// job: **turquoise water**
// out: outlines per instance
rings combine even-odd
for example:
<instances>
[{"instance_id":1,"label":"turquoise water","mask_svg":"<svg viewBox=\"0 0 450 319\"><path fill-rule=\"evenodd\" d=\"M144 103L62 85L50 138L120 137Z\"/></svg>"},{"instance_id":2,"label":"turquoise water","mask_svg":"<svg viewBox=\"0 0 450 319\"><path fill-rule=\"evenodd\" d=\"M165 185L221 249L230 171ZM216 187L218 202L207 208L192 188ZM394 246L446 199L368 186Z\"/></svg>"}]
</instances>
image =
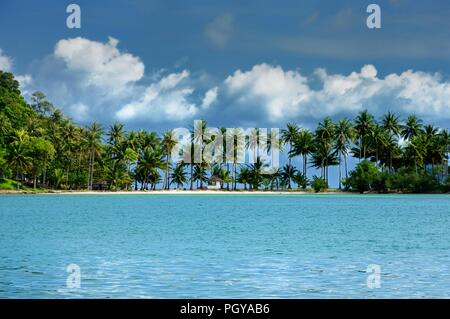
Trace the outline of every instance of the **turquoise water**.
<instances>
[{"instance_id":1,"label":"turquoise water","mask_svg":"<svg viewBox=\"0 0 450 319\"><path fill-rule=\"evenodd\" d=\"M151 195L6 195L0 197L0 298L72 298L85 297L116 298L121 297L178 298L336 298L450 297L450 195L238 195ZM81 271L81 287L71 289L66 286L67 275L66 266L77 263ZM367 267L370 263L381 266L381 288L367 288Z\"/></svg>"}]
</instances>

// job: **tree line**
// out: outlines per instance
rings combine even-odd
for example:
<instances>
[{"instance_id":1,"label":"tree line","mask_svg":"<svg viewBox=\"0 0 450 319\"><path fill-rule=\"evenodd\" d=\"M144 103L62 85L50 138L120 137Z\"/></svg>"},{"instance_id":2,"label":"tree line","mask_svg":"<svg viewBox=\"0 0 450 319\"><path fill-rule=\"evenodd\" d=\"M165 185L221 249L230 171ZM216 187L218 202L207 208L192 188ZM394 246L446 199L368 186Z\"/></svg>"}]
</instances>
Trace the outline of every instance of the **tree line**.
<instances>
[{"instance_id":1,"label":"tree line","mask_svg":"<svg viewBox=\"0 0 450 319\"><path fill-rule=\"evenodd\" d=\"M329 168L336 166L339 172L338 181L339 189L365 191L448 191L448 157L450 142L448 130L425 124L413 114L403 121L394 113L390 112L377 119L366 110L357 114L353 120L346 118L334 122L329 116L320 122L314 131L303 128L294 123L288 123L279 136L280 144L272 146L269 139L264 151L270 152L276 147L287 154L287 163L271 174L264 173L268 164L259 156L253 164L241 164L236 160L222 164L174 162L171 155L178 142L171 130L160 134L143 130L126 132L124 125L117 122L106 128L96 122L84 127L78 126L51 103L42 92L34 92L29 103L23 98L19 88L19 84L11 73L0 71L0 178L3 183L19 188L82 190L155 190L160 184L163 189L177 188L203 189L212 177L220 182L223 189L232 190L244 189L287 190L297 188L305 189L310 186L316 190L326 189L329 184ZM255 139L247 139L242 148L253 152L257 146ZM349 157L355 158L358 163L354 170L349 170ZM233 158L238 159L238 153L244 151L235 143ZM220 128L224 135L224 153L227 136L225 128ZM201 130L206 131L208 125L204 121ZM318 174L311 177L311 167ZM192 131L192 145L196 135ZM208 141L199 146L204 148Z\"/></svg>"}]
</instances>

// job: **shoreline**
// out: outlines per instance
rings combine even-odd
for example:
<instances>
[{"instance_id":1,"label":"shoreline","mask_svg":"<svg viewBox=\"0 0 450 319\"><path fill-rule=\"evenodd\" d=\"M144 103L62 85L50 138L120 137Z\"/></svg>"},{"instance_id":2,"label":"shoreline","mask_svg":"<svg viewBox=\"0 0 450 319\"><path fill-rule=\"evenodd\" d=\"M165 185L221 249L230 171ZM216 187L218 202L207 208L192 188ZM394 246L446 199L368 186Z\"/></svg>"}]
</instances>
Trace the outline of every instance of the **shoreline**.
<instances>
[{"instance_id":1,"label":"shoreline","mask_svg":"<svg viewBox=\"0 0 450 319\"><path fill-rule=\"evenodd\" d=\"M392 192L385 193L369 192L362 194L358 192L346 192L338 190L331 190L319 192L299 190L283 191L268 191L260 190L256 191L242 190L235 191L219 190L163 190L141 191L81 191L53 190L44 190L46 191L38 190L0 190L0 195L401 195L410 194L412 193ZM416 195L435 195L439 194L444 195L450 193L419 193Z\"/></svg>"},{"instance_id":2,"label":"shoreline","mask_svg":"<svg viewBox=\"0 0 450 319\"><path fill-rule=\"evenodd\" d=\"M263 190L255 191L245 191L209 190L163 190L141 191L82 191L50 190L46 191L20 190L19 191L13 190L0 190L0 195L9 194L24 194L28 195L37 194L62 195L215 195L233 195L266 194L278 194L276 195L295 194L301 195L310 194L319 194L314 192L304 191L261 191ZM343 193L345 192L333 191L326 192L322 192L321 194Z\"/></svg>"}]
</instances>

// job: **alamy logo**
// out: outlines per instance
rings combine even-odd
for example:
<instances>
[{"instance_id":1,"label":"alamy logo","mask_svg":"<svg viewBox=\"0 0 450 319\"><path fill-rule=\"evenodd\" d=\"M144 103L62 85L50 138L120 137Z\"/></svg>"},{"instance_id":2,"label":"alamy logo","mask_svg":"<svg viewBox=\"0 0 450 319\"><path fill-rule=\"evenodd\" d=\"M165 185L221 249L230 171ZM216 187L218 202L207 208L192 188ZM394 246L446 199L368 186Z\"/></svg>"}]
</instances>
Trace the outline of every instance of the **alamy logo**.
<instances>
[{"instance_id":1,"label":"alamy logo","mask_svg":"<svg viewBox=\"0 0 450 319\"><path fill-rule=\"evenodd\" d=\"M369 264L366 270L367 275L368 273L367 280L367 286L369 289L380 288L381 288L381 268L379 265L375 264Z\"/></svg>"},{"instance_id":2,"label":"alamy logo","mask_svg":"<svg viewBox=\"0 0 450 319\"><path fill-rule=\"evenodd\" d=\"M367 19L366 23L368 28L371 29L380 29L381 27L381 7L377 4L370 4L367 8L367 13L371 13L370 14Z\"/></svg>"},{"instance_id":3,"label":"alamy logo","mask_svg":"<svg viewBox=\"0 0 450 319\"><path fill-rule=\"evenodd\" d=\"M72 29L76 28L79 29L81 28L81 9L79 5L77 4L71 4L67 6L66 11L66 12L71 14L67 17L66 22L67 28Z\"/></svg>"},{"instance_id":4,"label":"alamy logo","mask_svg":"<svg viewBox=\"0 0 450 319\"><path fill-rule=\"evenodd\" d=\"M66 285L68 289L79 289L81 286L81 271L80 267L76 264L69 264L66 268L66 272L69 274L66 281Z\"/></svg>"},{"instance_id":5,"label":"alamy logo","mask_svg":"<svg viewBox=\"0 0 450 319\"><path fill-rule=\"evenodd\" d=\"M192 130L185 128L176 128L171 131L172 139L177 142L171 153L171 157L174 162L194 163L198 164L202 163L206 163L211 165L227 163L242 164L249 163L247 164L263 163L260 171L266 174L271 174L277 171L279 167L280 135L280 130L277 128L266 129L268 128L230 128L222 129L211 127L206 127L205 123L201 120L196 120Z\"/></svg>"}]
</instances>

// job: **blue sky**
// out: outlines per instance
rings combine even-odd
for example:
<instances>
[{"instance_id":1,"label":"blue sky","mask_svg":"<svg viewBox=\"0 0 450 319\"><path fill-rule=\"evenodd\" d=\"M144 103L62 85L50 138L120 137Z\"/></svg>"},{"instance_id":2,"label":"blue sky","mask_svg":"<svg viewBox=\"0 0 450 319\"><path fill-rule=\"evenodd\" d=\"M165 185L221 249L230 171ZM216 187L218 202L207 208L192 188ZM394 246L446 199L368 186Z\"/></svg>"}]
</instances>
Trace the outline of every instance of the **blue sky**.
<instances>
[{"instance_id":1,"label":"blue sky","mask_svg":"<svg viewBox=\"0 0 450 319\"><path fill-rule=\"evenodd\" d=\"M305 0L301 1L206 1L122 1L71 1L81 6L81 29L67 29L66 1L50 1L0 0L0 69L11 71L16 75L26 96L36 90L42 90L50 100L78 123L85 124L95 120L107 125L117 120L124 122L129 130L142 128L160 131L169 128L192 126L194 119L206 119L212 126L241 127L283 127L286 122L296 122L311 129L328 114L335 119L353 115L366 108L378 117L390 109L402 117L414 113L431 123L448 128L450 119L450 2L414 0L352 1ZM373 2L379 4L382 11L382 29L370 31L366 26L366 6Z\"/></svg>"},{"instance_id":2,"label":"blue sky","mask_svg":"<svg viewBox=\"0 0 450 319\"><path fill-rule=\"evenodd\" d=\"M415 113L438 125L448 126L450 89L449 78L450 39L448 35L450 7L449 1L423 1L399 0L377 1L382 10L382 30L369 30L365 25L367 1L124 1L72 1L80 5L82 12L82 29L66 28L66 6L71 2L49 1L0 0L0 49L4 67L15 73L21 80L25 94L40 89L58 106L80 123L96 120L107 123L120 119L130 127L162 129L192 122L193 118L205 118L215 125L280 126L288 121L295 121L305 126L312 126L327 114L335 118L349 116L366 107L378 116L390 109L402 115Z\"/></svg>"}]
</instances>

